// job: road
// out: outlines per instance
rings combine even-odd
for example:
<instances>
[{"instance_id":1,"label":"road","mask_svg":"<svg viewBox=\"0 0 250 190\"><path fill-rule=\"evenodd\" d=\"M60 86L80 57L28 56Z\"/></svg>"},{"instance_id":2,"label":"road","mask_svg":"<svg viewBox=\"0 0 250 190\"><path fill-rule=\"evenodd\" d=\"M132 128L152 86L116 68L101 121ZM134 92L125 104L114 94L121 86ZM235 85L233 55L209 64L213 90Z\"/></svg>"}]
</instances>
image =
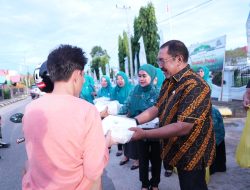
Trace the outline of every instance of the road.
<instances>
[{"instance_id":1,"label":"road","mask_svg":"<svg viewBox=\"0 0 250 190\"><path fill-rule=\"evenodd\" d=\"M10 149L0 149L0 154L2 158L0 161L0 190L21 190L21 174L26 158L24 143L17 145L15 142L17 138L22 136L22 128L21 124L15 124L9 121L9 117L13 114L19 112L23 112L25 105L32 100L28 98L28 99L0 108L0 113L3 118L3 127L4 140L11 143ZM225 138L227 157L227 172L223 173L216 173L210 177L209 188L211 190L245 190L250 189L250 169L245 169L241 168L236 164L234 156L236 147L238 143L244 124L245 118L229 118L224 120L226 132L226 140ZM103 190L139 190L141 187L138 175L138 170L131 171L130 169L132 162L129 163L122 166L119 166L120 157L116 157L115 154L118 147L113 146L111 150L109 163L104 171L103 180ZM179 184L177 174L174 174L168 178L164 177L164 172L162 169L161 181L158 187L162 190L179 190Z\"/></svg>"},{"instance_id":2,"label":"road","mask_svg":"<svg viewBox=\"0 0 250 190\"><path fill-rule=\"evenodd\" d=\"M16 139L22 136L22 125L13 123L9 121L9 117L13 114L19 112L24 112L24 107L27 103L31 101L29 98L22 101L17 102L13 104L0 108L0 113L2 117L3 132L3 141L10 142L11 146L5 149L0 149L0 154L2 158L0 161L0 190L21 190L21 175L24 165L26 159L27 159L25 150L24 143L20 144L16 144Z\"/></svg>"}]
</instances>

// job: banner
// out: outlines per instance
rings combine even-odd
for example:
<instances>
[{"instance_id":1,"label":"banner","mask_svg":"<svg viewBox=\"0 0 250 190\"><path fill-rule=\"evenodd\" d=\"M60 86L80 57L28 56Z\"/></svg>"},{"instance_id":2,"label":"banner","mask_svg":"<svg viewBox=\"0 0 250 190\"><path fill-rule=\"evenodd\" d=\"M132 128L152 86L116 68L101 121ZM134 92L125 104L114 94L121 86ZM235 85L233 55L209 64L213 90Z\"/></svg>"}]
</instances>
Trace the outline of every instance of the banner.
<instances>
[{"instance_id":1,"label":"banner","mask_svg":"<svg viewBox=\"0 0 250 190\"><path fill-rule=\"evenodd\" d=\"M225 53L226 39L226 35L221 37L205 42L192 45L189 48L189 54L190 58L189 59L189 63L191 66L195 71L197 70L199 66L206 66L211 71L222 71L224 62Z\"/></svg>"}]
</instances>

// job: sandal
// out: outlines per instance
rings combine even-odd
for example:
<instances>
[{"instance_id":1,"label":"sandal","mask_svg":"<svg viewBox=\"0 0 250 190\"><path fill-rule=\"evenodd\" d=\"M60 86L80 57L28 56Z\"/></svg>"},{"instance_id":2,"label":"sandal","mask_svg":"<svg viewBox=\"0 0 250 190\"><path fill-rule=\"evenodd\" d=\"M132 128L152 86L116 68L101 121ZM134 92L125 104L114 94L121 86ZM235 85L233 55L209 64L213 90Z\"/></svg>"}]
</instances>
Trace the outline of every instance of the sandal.
<instances>
[{"instance_id":1,"label":"sandal","mask_svg":"<svg viewBox=\"0 0 250 190\"><path fill-rule=\"evenodd\" d=\"M133 166L129 169L134 170L140 167L138 166L140 165L131 165Z\"/></svg>"},{"instance_id":2,"label":"sandal","mask_svg":"<svg viewBox=\"0 0 250 190\"><path fill-rule=\"evenodd\" d=\"M125 160L120 161L119 165L123 165L127 163L129 160L129 158L128 158Z\"/></svg>"},{"instance_id":3,"label":"sandal","mask_svg":"<svg viewBox=\"0 0 250 190\"><path fill-rule=\"evenodd\" d=\"M117 157L122 155L122 151L118 151L116 154Z\"/></svg>"}]
</instances>

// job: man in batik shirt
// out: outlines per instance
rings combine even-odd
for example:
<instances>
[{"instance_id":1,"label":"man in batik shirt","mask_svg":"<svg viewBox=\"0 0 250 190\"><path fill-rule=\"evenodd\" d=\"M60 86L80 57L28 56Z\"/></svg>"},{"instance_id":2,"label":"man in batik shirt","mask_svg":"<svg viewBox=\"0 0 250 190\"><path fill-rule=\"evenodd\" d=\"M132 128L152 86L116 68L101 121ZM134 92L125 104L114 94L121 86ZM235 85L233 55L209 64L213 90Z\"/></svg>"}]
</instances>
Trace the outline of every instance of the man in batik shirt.
<instances>
[{"instance_id":1,"label":"man in batik shirt","mask_svg":"<svg viewBox=\"0 0 250 190\"><path fill-rule=\"evenodd\" d=\"M211 92L208 84L195 73L193 71L188 64L188 50L183 42L176 40L171 40L161 46L158 55L158 64L164 73L166 77L161 89L160 95L156 104L139 115L135 117L137 124L141 124L149 121L156 117L159 117L159 128L148 131L137 128L130 128L135 132L131 140L136 140L144 138L159 138L163 139L162 159L171 166L177 167L181 190L206 190L207 186L205 179L205 168L213 162L215 151L215 139L211 114Z\"/></svg>"}]
</instances>

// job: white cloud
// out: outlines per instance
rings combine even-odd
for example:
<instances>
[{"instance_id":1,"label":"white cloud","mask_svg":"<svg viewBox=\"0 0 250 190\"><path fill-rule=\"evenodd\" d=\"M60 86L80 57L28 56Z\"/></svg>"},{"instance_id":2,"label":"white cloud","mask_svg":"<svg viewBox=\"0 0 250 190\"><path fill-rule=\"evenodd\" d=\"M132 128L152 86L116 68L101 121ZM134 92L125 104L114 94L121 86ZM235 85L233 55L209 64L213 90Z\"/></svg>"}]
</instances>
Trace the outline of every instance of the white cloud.
<instances>
[{"instance_id":1,"label":"white cloud","mask_svg":"<svg viewBox=\"0 0 250 190\"><path fill-rule=\"evenodd\" d=\"M8 67L5 63L7 59L14 65L15 61L17 65L25 58L27 64L38 64L44 61L50 51L60 44L65 43L80 46L89 54L93 46L98 45L106 49L111 58L111 64L116 65L118 61L118 36L122 34L123 30L127 31L127 18L129 22L131 33L132 31L134 16L138 16L140 7L147 5L148 1L142 0L108 0L104 1L96 0L21 0L19 1L1 1L0 8L0 24L1 28L0 33L0 67ZM203 0L195 0L191 1L183 0L175 1L177 0L153 0L156 11L158 26L164 35L165 39L175 38L183 41L188 45L195 43L209 40L227 34L227 45L228 49L235 47L246 45L246 32L245 25L249 10L249 4L244 0L215 0L201 7L171 19L171 24L168 22L161 23L161 21L168 18L167 9L167 3L172 16L207 1ZM123 9L116 8L116 5L121 8L125 5L132 7L126 11ZM19 52L9 57L8 52ZM25 55L19 56L25 52Z\"/></svg>"}]
</instances>

